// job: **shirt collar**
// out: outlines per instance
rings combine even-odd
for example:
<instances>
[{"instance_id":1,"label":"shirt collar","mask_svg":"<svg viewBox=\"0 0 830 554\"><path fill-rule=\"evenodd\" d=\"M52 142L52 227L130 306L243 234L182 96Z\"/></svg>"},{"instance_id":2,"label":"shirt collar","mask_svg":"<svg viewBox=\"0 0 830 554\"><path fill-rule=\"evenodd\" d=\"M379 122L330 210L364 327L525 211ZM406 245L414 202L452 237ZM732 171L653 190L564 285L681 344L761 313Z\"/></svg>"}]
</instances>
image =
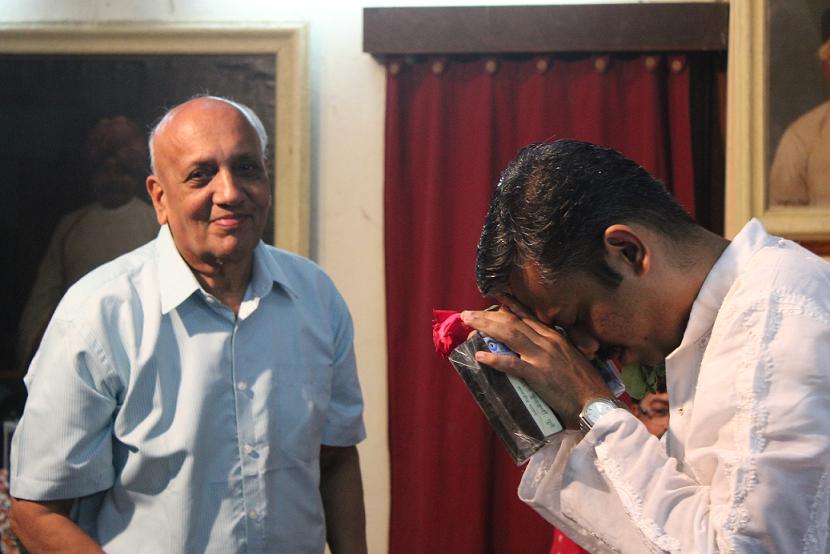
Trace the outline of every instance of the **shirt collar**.
<instances>
[{"instance_id":1,"label":"shirt collar","mask_svg":"<svg viewBox=\"0 0 830 554\"><path fill-rule=\"evenodd\" d=\"M289 281L284 271L271 254L268 248L263 241L259 241L254 251L254 259L253 263L251 289L255 297L262 297L270 290L273 283L280 285L283 289L294 297L298 296L295 290L291 286Z\"/></svg>"},{"instance_id":2,"label":"shirt collar","mask_svg":"<svg viewBox=\"0 0 830 554\"><path fill-rule=\"evenodd\" d=\"M680 345L669 357L695 343L710 331L728 292L740 273L754 254L775 239L768 234L761 223L753 217L743 228L727 247L712 268L704 281L691 310L689 320Z\"/></svg>"},{"instance_id":3,"label":"shirt collar","mask_svg":"<svg viewBox=\"0 0 830 554\"><path fill-rule=\"evenodd\" d=\"M159 280L162 314L166 314L183 302L194 292L201 288L190 268L182 258L175 244L168 225L161 225L157 240L157 246L159 262L158 276Z\"/></svg>"},{"instance_id":4,"label":"shirt collar","mask_svg":"<svg viewBox=\"0 0 830 554\"><path fill-rule=\"evenodd\" d=\"M168 225L161 225L157 240L157 244L159 263L159 278L162 314L166 314L182 303L196 291L201 290L201 286L193 274L191 269L180 255L169 229ZM262 297L268 293L275 282L292 295L296 297L296 292L291 287L285 273L269 253L264 243L260 241L255 247L251 282L248 289L256 297Z\"/></svg>"}]
</instances>

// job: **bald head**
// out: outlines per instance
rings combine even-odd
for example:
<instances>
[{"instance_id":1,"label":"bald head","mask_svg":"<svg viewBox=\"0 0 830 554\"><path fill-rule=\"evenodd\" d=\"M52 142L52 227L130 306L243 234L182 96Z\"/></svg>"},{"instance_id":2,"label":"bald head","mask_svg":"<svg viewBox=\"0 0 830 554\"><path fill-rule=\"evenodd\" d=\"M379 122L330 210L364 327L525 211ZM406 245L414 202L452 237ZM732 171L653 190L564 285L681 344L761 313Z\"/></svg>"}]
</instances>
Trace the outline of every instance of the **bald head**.
<instances>
[{"instance_id":1,"label":"bald head","mask_svg":"<svg viewBox=\"0 0 830 554\"><path fill-rule=\"evenodd\" d=\"M222 97L205 95L196 97L170 109L165 114L153 128L149 138L149 146L151 169L152 173L157 173L156 139L165 129L174 118L180 113L195 110L211 109L212 107L229 106L238 111L253 128L259 141L261 153L263 160L267 159L268 136L263 123L252 109L245 105Z\"/></svg>"}]
</instances>

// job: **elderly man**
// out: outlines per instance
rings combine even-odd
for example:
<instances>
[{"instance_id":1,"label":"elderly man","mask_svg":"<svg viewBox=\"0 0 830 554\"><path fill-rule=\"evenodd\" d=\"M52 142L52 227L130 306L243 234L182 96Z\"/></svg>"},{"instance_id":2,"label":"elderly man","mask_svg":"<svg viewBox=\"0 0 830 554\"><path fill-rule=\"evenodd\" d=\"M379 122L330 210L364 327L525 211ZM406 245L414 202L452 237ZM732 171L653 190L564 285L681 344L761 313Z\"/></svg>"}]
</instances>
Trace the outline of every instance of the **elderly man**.
<instances>
[{"instance_id":1,"label":"elderly man","mask_svg":"<svg viewBox=\"0 0 830 554\"><path fill-rule=\"evenodd\" d=\"M11 487L14 531L31 552L69 551L146 552L323 552L326 538L334 552L365 552L365 518L356 445L365 435L352 343L353 331L347 308L328 277L309 260L263 245L260 238L272 200L264 160L267 139L260 120L246 107L221 98L201 96L167 112L150 137L153 173L146 182L162 230L154 241L92 272L70 289L56 311L26 378L30 396L13 442Z\"/></svg>"},{"instance_id":2,"label":"elderly man","mask_svg":"<svg viewBox=\"0 0 830 554\"><path fill-rule=\"evenodd\" d=\"M477 278L481 292L499 297L508 308L498 312L464 312L465 322L513 348L519 358L478 352L479 360L527 380L561 417L569 429L532 458L520 486L520 497L591 552L828 552L828 517L830 513L830 265L793 243L767 234L759 222L750 221L731 243L697 226L651 175L618 153L585 143L566 140L526 147L505 171L494 195L478 247ZM664 367L670 408L669 428L660 441L626 409L621 409L588 359L597 356ZM554 325L564 328L568 337L553 330Z\"/></svg>"}]
</instances>

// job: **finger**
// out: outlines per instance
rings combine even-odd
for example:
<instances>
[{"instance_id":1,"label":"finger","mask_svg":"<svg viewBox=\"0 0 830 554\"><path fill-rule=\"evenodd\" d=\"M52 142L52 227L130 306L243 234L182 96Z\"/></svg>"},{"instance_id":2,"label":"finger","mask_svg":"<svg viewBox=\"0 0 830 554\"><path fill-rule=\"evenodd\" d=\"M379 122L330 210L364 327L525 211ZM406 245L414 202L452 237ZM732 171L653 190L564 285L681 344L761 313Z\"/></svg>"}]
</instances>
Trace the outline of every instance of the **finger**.
<instances>
[{"instance_id":1,"label":"finger","mask_svg":"<svg viewBox=\"0 0 830 554\"><path fill-rule=\"evenodd\" d=\"M519 326L523 325L520 319L508 311L500 310L464 310L460 315L463 322L473 328L483 331L485 326Z\"/></svg>"},{"instance_id":2,"label":"finger","mask_svg":"<svg viewBox=\"0 0 830 554\"><path fill-rule=\"evenodd\" d=\"M529 376L529 364L514 356L502 354L496 354L484 351L477 351L474 358L480 363L487 365L514 377L525 379Z\"/></svg>"},{"instance_id":3,"label":"finger","mask_svg":"<svg viewBox=\"0 0 830 554\"><path fill-rule=\"evenodd\" d=\"M532 329L510 312L504 311L491 312L473 311L465 311L460 313L462 321L469 326L504 344L514 352L523 356L535 354L543 351L542 344L544 340Z\"/></svg>"},{"instance_id":4,"label":"finger","mask_svg":"<svg viewBox=\"0 0 830 554\"><path fill-rule=\"evenodd\" d=\"M549 338L553 338L557 340L561 336L567 337L563 330L556 330L541 322L536 316L532 314L530 309L528 308L509 293L501 293L495 297L511 312L521 319L539 335Z\"/></svg>"},{"instance_id":5,"label":"finger","mask_svg":"<svg viewBox=\"0 0 830 554\"><path fill-rule=\"evenodd\" d=\"M552 328L540 322L534 318L530 318L526 319L523 319L524 323L530 327L535 332L540 335L556 342L562 341L569 342L567 334L560 328Z\"/></svg>"},{"instance_id":6,"label":"finger","mask_svg":"<svg viewBox=\"0 0 830 554\"><path fill-rule=\"evenodd\" d=\"M542 338L526 324L511 313L504 311L492 311L488 312L476 311L464 311L461 315L462 321L469 326L498 341L503 343L518 354L525 355L540 352Z\"/></svg>"}]
</instances>

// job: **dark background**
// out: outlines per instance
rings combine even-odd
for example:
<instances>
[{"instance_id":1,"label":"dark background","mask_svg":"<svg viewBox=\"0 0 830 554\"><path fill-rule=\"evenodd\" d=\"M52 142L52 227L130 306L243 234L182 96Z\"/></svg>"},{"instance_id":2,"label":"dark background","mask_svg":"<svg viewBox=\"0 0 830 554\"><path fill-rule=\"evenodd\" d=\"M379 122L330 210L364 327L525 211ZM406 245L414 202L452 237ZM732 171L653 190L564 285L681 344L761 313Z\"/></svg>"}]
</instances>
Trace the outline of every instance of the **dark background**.
<instances>
[{"instance_id":1,"label":"dark background","mask_svg":"<svg viewBox=\"0 0 830 554\"><path fill-rule=\"evenodd\" d=\"M2 181L3 204L0 225L3 254L0 354L0 418L18 413L24 402L20 377L14 374L18 321L36 274L37 267L60 217L90 202L92 198L81 150L88 132L100 118L121 115L127 116L148 131L167 109L201 92L228 97L248 105L260 116L273 144L275 118L276 62L273 54L238 55L0 55L0 177ZM273 242L273 223L271 215L264 240ZM273 188L273 160L269 160L271 179Z\"/></svg>"}]
</instances>

